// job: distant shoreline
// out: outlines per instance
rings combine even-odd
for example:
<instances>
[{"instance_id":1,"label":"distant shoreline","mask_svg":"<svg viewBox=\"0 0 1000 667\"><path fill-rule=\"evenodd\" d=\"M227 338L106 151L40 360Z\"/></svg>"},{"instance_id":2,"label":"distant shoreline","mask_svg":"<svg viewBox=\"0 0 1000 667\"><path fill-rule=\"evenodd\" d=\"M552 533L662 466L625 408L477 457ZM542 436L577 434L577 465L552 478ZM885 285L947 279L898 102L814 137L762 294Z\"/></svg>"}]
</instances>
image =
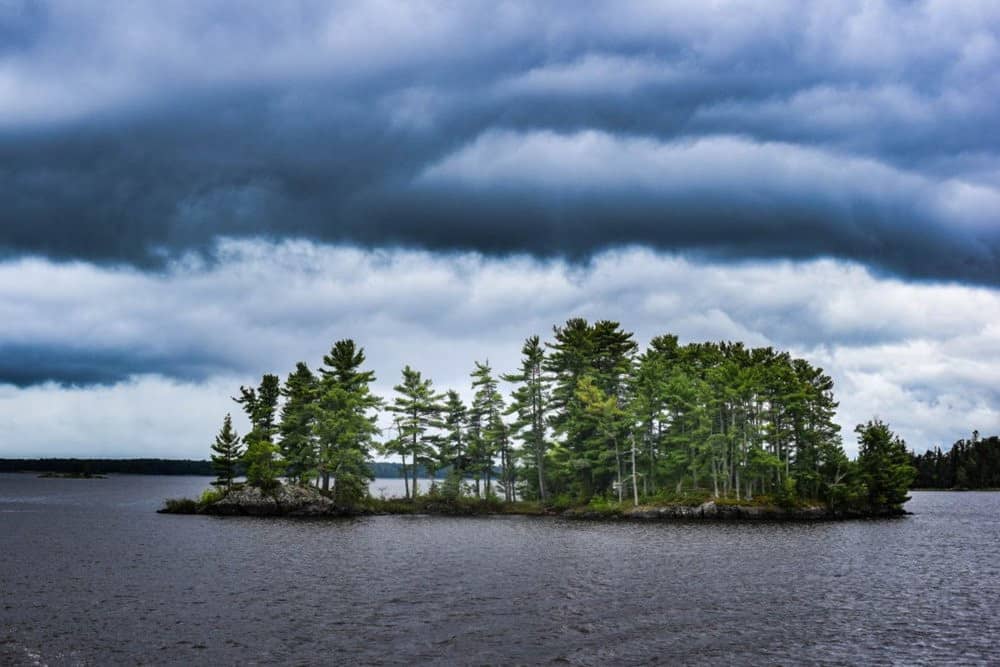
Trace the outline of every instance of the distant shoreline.
<instances>
[{"instance_id":1,"label":"distant shoreline","mask_svg":"<svg viewBox=\"0 0 1000 667\"><path fill-rule=\"evenodd\" d=\"M154 475L185 475L211 477L215 475L210 460L142 458L117 459L113 458L61 458L0 458L0 473L40 473L90 475L123 474ZM403 479L401 463L376 461L369 464L375 478ZM417 477L422 480L431 478L423 468L419 467ZM445 479L446 470L439 471L435 479Z\"/></svg>"}]
</instances>

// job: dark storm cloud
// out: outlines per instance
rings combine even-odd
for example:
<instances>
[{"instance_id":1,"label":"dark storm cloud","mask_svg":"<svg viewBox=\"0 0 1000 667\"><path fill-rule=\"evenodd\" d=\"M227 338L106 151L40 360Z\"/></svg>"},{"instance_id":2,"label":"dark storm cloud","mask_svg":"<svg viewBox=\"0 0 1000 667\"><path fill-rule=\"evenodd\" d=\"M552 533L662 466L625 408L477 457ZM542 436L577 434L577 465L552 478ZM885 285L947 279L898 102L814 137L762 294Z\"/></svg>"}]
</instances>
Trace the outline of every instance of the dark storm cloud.
<instances>
[{"instance_id":1,"label":"dark storm cloud","mask_svg":"<svg viewBox=\"0 0 1000 667\"><path fill-rule=\"evenodd\" d=\"M1000 99L1000 12L989 3L735 3L724 9L700 9L688 3L458 4L282 4L250 11L227 2L158 6L111 3L28 4L0 16L0 35L16 34L0 52L0 245L8 255L32 254L152 267L188 249L207 248L218 237L296 237L364 245L583 257L610 246L637 244L723 258L835 256L903 276L1000 284L1000 120L995 99Z\"/></svg>"},{"instance_id":2,"label":"dark storm cloud","mask_svg":"<svg viewBox=\"0 0 1000 667\"><path fill-rule=\"evenodd\" d=\"M0 382L25 387L51 382L66 386L113 385L137 374L156 374L181 380L194 381L203 380L221 371L229 371L230 361L220 357L206 358L189 349L172 349L166 354L158 354L148 348L116 349L95 349L91 347L74 348L71 342L53 345L23 344L0 345Z\"/></svg>"}]
</instances>

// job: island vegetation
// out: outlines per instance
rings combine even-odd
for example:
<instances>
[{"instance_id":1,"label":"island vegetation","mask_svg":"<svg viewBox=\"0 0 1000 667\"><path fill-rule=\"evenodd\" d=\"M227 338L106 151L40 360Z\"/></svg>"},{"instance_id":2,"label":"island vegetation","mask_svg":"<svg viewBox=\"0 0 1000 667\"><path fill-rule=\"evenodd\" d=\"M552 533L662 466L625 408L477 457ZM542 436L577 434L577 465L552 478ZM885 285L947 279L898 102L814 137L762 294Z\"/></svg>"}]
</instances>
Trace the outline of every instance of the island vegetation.
<instances>
[{"instance_id":1,"label":"island vegetation","mask_svg":"<svg viewBox=\"0 0 1000 667\"><path fill-rule=\"evenodd\" d=\"M373 394L374 373L365 369L365 351L350 339L336 341L316 372L300 361L283 382L276 374L265 374L256 387L241 387L235 399L249 418L250 431L241 437L227 414L211 448L216 487L199 501L173 501L173 509L234 512L263 504L280 514L283 502L312 503L306 514L375 511L499 511L633 514L659 507L728 507L809 509L812 515L863 516L900 514L915 472L903 442L879 419L857 426L859 457L849 461L842 445L831 378L805 360L771 348L748 348L738 342L680 344L676 335L659 335L641 352L632 335L614 321L574 319L554 328L549 342L532 335L523 342L519 367L499 373L485 359L471 364L469 402L454 388L441 391L419 370L406 365L390 398ZM372 499L367 492L374 455L399 457L404 473L405 499ZM420 468L445 477L422 489L415 472ZM239 470L245 470L246 483L236 484ZM391 427L379 429L380 411Z\"/></svg>"}]
</instances>

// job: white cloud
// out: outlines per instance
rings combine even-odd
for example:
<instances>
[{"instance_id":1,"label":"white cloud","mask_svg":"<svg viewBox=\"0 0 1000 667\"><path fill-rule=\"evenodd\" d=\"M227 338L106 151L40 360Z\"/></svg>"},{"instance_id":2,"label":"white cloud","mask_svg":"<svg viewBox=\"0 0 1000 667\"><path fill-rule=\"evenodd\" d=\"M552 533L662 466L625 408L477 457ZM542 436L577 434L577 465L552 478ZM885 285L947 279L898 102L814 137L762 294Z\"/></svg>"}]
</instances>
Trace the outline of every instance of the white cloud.
<instances>
[{"instance_id":1,"label":"white cloud","mask_svg":"<svg viewBox=\"0 0 1000 667\"><path fill-rule=\"evenodd\" d=\"M429 184L459 184L479 188L559 189L603 192L636 189L667 195L704 196L711 193L733 197L787 197L790 190L804 200L820 198L830 205L847 205L860 198L871 200L917 198L931 203L952 193L936 191L935 184L920 176L885 165L876 160L780 142L760 142L737 136L688 137L665 142L649 137L623 137L599 131L590 130L573 133L488 131L425 170L418 181Z\"/></svg>"},{"instance_id":2,"label":"white cloud","mask_svg":"<svg viewBox=\"0 0 1000 667\"><path fill-rule=\"evenodd\" d=\"M644 87L689 81L696 78L695 73L687 71L668 61L658 60L647 56L637 57L628 57L616 54L589 53L570 63L547 63L516 74L497 83L495 90L498 95L539 94L588 95L604 94L626 95Z\"/></svg>"},{"instance_id":3,"label":"white cloud","mask_svg":"<svg viewBox=\"0 0 1000 667\"><path fill-rule=\"evenodd\" d=\"M23 259L0 263L0 347L35 345L44 350L120 355L123 365L141 358L146 373L109 387L63 388L50 384L21 389L2 387L0 405L6 426L0 456L87 455L202 457L223 413L238 408L227 398L266 371L285 375L300 358L315 367L334 340L350 336L364 346L379 378L378 391L388 396L403 364L412 364L442 387L466 389L473 360L489 359L499 372L514 369L524 336L548 336L552 326L574 316L617 319L644 344L655 335L671 332L684 341L738 339L753 345L775 345L824 367L835 378L846 445L853 451L852 425L878 414L918 448L951 442L977 427L983 433L1000 432L1000 326L1000 292L948 284L915 284L876 277L857 265L832 261L713 264L636 249L603 253L584 266L525 258L489 259L474 254L442 255L410 251L370 251L300 243L228 242L220 244L215 264L180 261L161 274ZM161 374L187 371L192 354L203 360L205 377L187 381L165 379Z\"/></svg>"},{"instance_id":4,"label":"white cloud","mask_svg":"<svg viewBox=\"0 0 1000 667\"><path fill-rule=\"evenodd\" d=\"M0 457L181 458L205 459L225 412L238 412L238 406L229 399L240 383L234 378L216 378L202 383L186 383L153 376L144 376L111 386L70 388L49 384L20 389L0 384L0 406L5 432L0 442ZM241 432L245 432L245 421L236 414Z\"/></svg>"}]
</instances>

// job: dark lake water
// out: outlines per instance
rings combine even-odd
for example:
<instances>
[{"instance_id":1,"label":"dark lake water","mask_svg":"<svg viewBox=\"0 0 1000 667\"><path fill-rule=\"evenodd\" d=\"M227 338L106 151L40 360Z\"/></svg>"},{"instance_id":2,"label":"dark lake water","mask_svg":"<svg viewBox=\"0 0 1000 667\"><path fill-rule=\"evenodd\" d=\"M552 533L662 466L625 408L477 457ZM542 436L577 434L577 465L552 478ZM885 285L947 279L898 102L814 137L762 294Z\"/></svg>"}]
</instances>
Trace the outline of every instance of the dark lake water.
<instances>
[{"instance_id":1,"label":"dark lake water","mask_svg":"<svg viewBox=\"0 0 1000 667\"><path fill-rule=\"evenodd\" d=\"M374 517L356 520L303 521L156 515L163 498L200 493L206 478L118 476L103 480L39 479L29 475L0 475L0 664L529 664L999 664L1000 652L1000 493L915 493L908 507L915 515L897 520L812 524L634 524L574 522L551 518Z\"/></svg>"}]
</instances>

